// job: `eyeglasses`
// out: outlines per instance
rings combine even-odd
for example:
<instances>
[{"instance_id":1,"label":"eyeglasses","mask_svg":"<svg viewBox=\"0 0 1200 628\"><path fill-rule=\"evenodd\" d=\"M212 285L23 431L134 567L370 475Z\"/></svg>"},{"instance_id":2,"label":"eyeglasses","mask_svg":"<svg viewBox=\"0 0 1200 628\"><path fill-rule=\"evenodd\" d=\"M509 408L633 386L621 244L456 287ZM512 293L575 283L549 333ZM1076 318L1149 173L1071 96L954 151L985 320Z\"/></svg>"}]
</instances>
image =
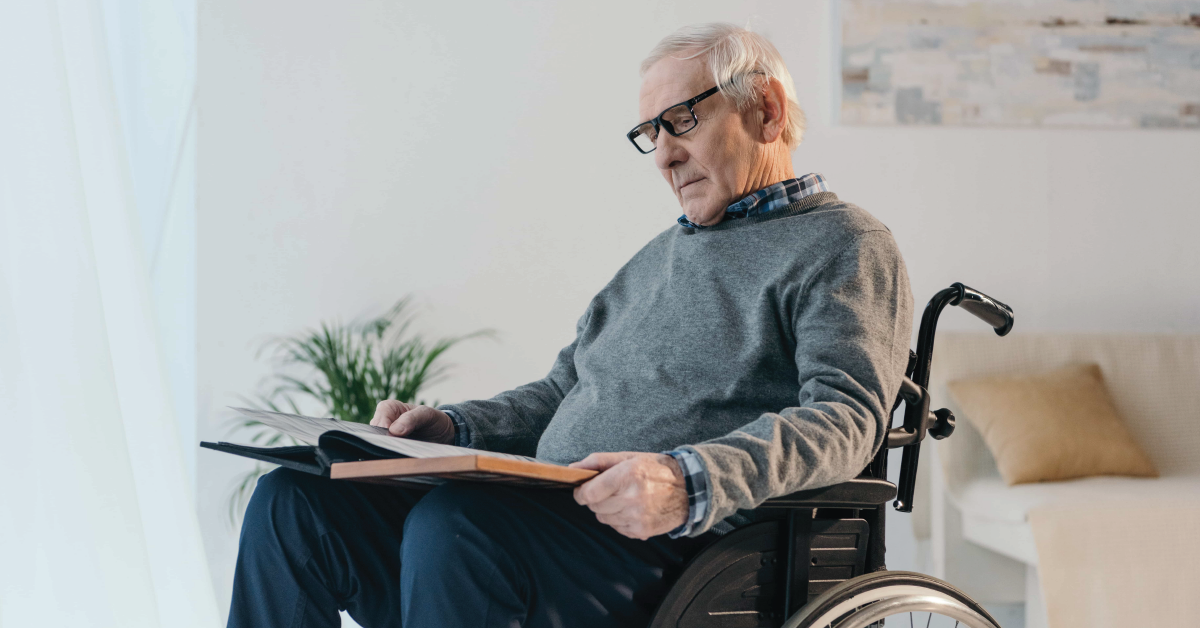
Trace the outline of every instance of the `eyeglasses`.
<instances>
[{"instance_id":1,"label":"eyeglasses","mask_svg":"<svg viewBox=\"0 0 1200 628\"><path fill-rule=\"evenodd\" d=\"M693 109L694 105L719 91L719 86L715 86L701 94L688 100L669 107L656 117L640 124L627 133L627 137L643 155L655 151L659 128L665 129L670 135L677 137L686 133L698 126L698 119Z\"/></svg>"}]
</instances>

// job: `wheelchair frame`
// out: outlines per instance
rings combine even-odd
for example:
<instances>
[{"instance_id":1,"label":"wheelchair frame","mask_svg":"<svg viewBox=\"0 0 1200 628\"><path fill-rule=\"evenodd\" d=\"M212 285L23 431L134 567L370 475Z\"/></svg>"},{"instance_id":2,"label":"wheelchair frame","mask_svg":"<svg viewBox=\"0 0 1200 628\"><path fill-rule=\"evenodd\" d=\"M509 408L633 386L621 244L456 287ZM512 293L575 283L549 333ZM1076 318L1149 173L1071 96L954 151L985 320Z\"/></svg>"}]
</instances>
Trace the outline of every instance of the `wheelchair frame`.
<instances>
[{"instance_id":1,"label":"wheelchair frame","mask_svg":"<svg viewBox=\"0 0 1200 628\"><path fill-rule=\"evenodd\" d=\"M872 575L885 570L885 504L891 499L896 510L911 513L921 441L928 435L941 440L954 432L955 418L946 408L931 412L928 387L937 322L946 305L959 306L989 324L1002 337L1013 327L1013 311L1006 305L959 282L938 292L926 305L918 332L917 350L911 354L892 414L904 403L903 423L888 430L885 442L861 476L847 482L766 500L753 513L763 519L722 536L692 558L656 610L650 628L776 628L786 622L792 626L821 603L840 586L867 579L880 580ZM965 595L946 584L924 575L890 572L960 602L996 626L995 621ZM887 481L888 451L899 447L903 451L898 484Z\"/></svg>"}]
</instances>

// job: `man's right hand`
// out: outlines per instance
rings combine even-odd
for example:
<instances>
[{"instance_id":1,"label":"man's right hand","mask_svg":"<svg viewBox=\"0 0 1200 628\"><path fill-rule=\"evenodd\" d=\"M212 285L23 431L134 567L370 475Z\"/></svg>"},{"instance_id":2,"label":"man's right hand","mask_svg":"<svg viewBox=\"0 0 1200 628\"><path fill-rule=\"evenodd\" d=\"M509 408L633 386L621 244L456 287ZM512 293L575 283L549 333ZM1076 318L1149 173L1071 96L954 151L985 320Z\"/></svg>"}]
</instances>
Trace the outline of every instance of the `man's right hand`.
<instances>
[{"instance_id":1,"label":"man's right hand","mask_svg":"<svg viewBox=\"0 0 1200 628\"><path fill-rule=\"evenodd\" d=\"M388 429L390 435L425 441L446 444L453 444L455 437L455 428L453 422L447 414L432 407L421 405L403 403L395 400L385 400L378 403L371 425Z\"/></svg>"}]
</instances>

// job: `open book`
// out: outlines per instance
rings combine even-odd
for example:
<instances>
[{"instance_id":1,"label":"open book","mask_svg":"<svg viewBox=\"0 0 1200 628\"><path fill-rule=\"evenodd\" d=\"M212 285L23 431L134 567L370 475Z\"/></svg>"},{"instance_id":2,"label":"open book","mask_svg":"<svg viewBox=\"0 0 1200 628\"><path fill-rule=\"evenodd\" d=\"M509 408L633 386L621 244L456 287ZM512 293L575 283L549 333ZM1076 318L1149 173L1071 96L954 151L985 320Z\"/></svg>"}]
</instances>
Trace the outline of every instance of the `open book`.
<instances>
[{"instance_id":1,"label":"open book","mask_svg":"<svg viewBox=\"0 0 1200 628\"><path fill-rule=\"evenodd\" d=\"M233 407L238 412L305 444L298 446L264 448L228 443L201 442L202 447L272 463L296 470L332 478L374 482L432 485L451 479L512 484L539 487L568 487L578 485L596 475L596 471L572 468L528 457L427 442L391 436L386 429L358 423Z\"/></svg>"}]
</instances>

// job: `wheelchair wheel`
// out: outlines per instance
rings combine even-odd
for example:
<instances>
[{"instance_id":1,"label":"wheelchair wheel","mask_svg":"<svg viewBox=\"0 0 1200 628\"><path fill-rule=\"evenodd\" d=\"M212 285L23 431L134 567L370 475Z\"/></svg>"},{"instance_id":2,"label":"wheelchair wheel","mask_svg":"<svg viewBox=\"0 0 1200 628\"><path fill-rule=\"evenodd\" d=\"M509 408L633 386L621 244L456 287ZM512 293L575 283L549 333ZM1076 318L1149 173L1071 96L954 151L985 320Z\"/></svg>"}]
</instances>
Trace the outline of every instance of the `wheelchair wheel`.
<instances>
[{"instance_id":1,"label":"wheelchair wheel","mask_svg":"<svg viewBox=\"0 0 1200 628\"><path fill-rule=\"evenodd\" d=\"M882 571L851 579L827 591L802 608L783 624L783 628L872 628L876 627L943 628L1000 628L994 619L979 605L964 594L941 580L922 574L907 572Z\"/></svg>"}]
</instances>

